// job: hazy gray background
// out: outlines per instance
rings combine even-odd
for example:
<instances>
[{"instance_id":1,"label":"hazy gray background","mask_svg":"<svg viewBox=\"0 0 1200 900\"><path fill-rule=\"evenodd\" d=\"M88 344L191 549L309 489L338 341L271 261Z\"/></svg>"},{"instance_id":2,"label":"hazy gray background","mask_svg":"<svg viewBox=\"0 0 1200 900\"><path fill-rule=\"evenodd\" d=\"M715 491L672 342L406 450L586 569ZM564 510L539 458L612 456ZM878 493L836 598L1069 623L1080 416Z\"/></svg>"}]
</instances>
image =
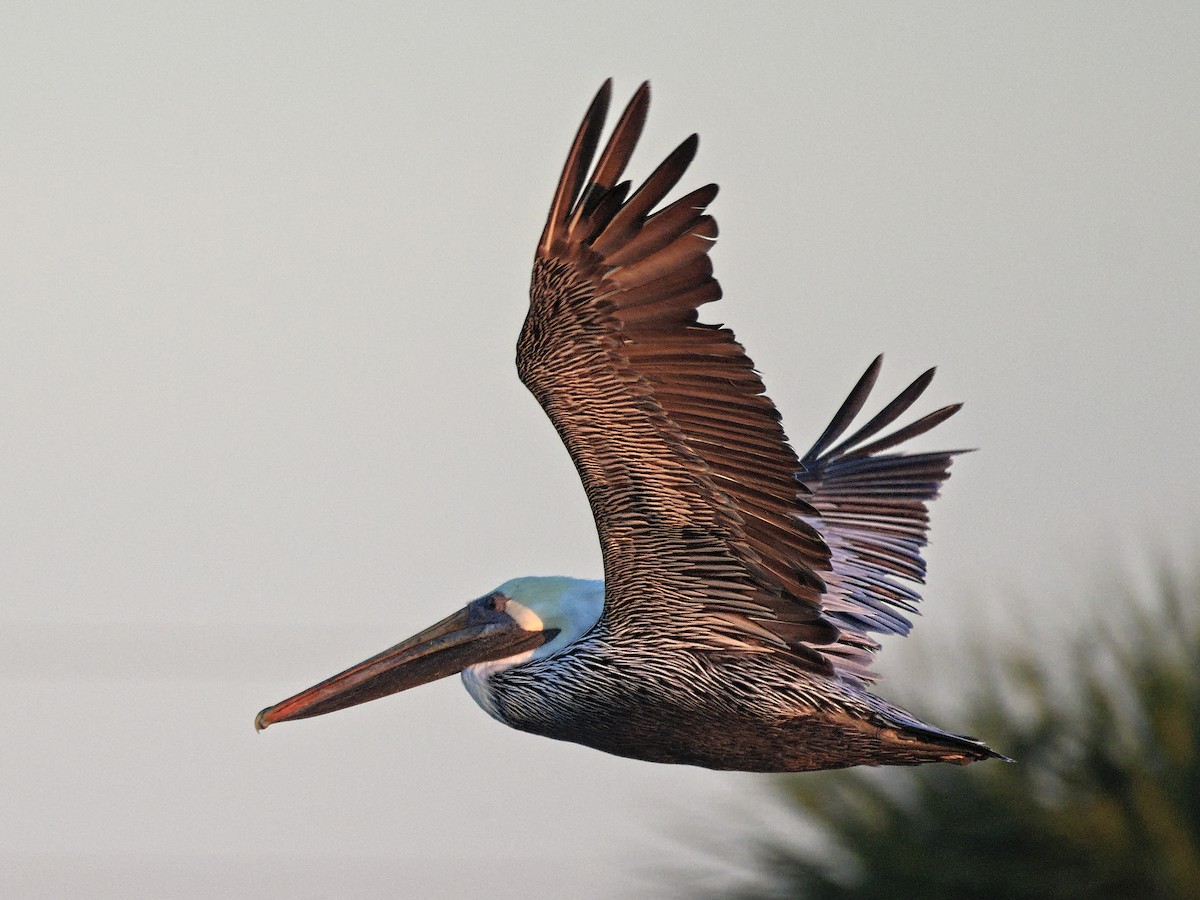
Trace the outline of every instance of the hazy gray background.
<instances>
[{"instance_id":1,"label":"hazy gray background","mask_svg":"<svg viewBox=\"0 0 1200 900\"><path fill-rule=\"evenodd\" d=\"M654 104L634 176L643 175L693 129L703 138L687 187L719 181L717 267L728 298L708 314L733 325L761 368L797 445L811 441L876 351L889 352L882 390L895 392L929 363L942 366L927 403L968 402L936 442L985 448L961 461L935 516L925 640L982 620L999 629L1017 615L1048 636L1069 621L1063 598L1091 594L1156 553L1194 561L1200 533L1196 354L1200 349L1200 21L1195 4L828 6L689 4L520 4L408 12L389 4L3 5L0 31L0 894L27 897L615 896L663 863L681 863L693 835L728 846L740 833L722 818L752 813L763 779L635 763L505 730L476 709L455 679L334 716L253 733L255 711L421 628L515 574L600 572L593 526L569 460L511 367L534 244L572 131L602 78L615 75L618 107L643 78L653 79ZM884 669L902 673L916 646L890 640Z\"/></svg>"}]
</instances>

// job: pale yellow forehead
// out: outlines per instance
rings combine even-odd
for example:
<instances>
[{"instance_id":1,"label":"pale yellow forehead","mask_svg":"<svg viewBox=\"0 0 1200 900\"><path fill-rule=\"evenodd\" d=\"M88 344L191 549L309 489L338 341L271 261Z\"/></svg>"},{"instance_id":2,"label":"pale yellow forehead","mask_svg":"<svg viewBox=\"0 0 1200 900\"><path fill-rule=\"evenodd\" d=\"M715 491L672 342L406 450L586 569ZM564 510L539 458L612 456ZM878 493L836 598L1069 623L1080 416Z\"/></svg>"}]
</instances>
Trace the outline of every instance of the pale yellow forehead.
<instances>
[{"instance_id":1,"label":"pale yellow forehead","mask_svg":"<svg viewBox=\"0 0 1200 900\"><path fill-rule=\"evenodd\" d=\"M510 616L524 629L530 631L542 631L545 626L543 619L529 607L518 601L508 597L504 610Z\"/></svg>"}]
</instances>

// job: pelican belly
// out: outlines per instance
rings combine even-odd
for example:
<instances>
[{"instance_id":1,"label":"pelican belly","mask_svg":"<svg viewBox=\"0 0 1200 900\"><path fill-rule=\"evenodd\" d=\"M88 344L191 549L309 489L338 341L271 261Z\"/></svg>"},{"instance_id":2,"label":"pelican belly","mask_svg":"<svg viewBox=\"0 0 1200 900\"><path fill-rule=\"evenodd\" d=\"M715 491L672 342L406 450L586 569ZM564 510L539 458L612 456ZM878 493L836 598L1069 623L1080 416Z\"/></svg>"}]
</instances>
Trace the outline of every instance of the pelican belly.
<instances>
[{"instance_id":1,"label":"pelican belly","mask_svg":"<svg viewBox=\"0 0 1200 900\"><path fill-rule=\"evenodd\" d=\"M712 656L683 650L664 650L637 660L616 658L602 635L555 657L497 671L474 682L481 694L471 694L496 719L519 730L576 743L627 758L724 770L790 772L868 764L913 764L939 761L963 763L993 755L977 742L935 729L876 697L843 682L809 677L780 655L766 654Z\"/></svg>"}]
</instances>

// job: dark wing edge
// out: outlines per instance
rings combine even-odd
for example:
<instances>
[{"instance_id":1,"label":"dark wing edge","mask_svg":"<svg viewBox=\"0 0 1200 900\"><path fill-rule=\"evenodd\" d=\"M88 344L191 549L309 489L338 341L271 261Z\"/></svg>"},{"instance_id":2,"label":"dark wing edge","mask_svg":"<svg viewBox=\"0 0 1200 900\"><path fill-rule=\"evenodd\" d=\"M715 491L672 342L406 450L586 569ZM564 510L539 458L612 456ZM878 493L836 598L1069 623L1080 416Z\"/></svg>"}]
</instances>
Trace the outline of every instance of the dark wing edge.
<instances>
[{"instance_id":1,"label":"dark wing edge","mask_svg":"<svg viewBox=\"0 0 1200 900\"><path fill-rule=\"evenodd\" d=\"M879 434L903 415L930 385L935 369L926 371L865 424L835 446L862 409L879 375L882 355L872 362L821 436L801 461L803 468L796 478L811 491L808 501L818 515L806 517L822 533L831 550L830 571L823 574L827 589L821 601L823 612L837 624L841 633L837 643L819 648L841 674L865 683L877 679L868 667L872 655L880 646L868 633L907 635L912 624L905 614L916 613L920 595L910 584L923 584L927 568L921 550L927 543L930 504L948 477L952 459L965 450L908 453L887 451L934 428L961 409L961 403L945 406L883 436Z\"/></svg>"},{"instance_id":2,"label":"dark wing edge","mask_svg":"<svg viewBox=\"0 0 1200 900\"><path fill-rule=\"evenodd\" d=\"M620 179L644 125L649 99L648 84L639 87L588 177L612 91L607 81L588 110L565 164L535 258L530 309L518 345L518 371L559 432L582 478L600 533L610 585L654 556L675 586L705 608L710 627L738 635L729 645L790 650L812 667L832 674L832 664L812 647L837 641L840 631L822 612L820 599L826 588L820 573L829 571L830 550L814 525L819 513L805 502L795 474L802 469L752 363L729 329L698 322L697 308L722 297L708 254L717 236L716 222L704 211L719 189L710 183L656 210L682 177L698 148L695 134L678 146L633 193Z\"/></svg>"}]
</instances>

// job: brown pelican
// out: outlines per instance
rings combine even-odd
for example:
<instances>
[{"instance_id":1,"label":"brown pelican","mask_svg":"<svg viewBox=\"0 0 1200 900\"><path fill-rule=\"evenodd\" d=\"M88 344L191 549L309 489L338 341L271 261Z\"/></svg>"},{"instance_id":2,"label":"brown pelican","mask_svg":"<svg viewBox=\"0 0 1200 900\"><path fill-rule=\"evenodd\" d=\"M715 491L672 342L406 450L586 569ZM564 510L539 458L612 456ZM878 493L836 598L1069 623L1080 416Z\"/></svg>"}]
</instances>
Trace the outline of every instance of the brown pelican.
<instances>
[{"instance_id":1,"label":"brown pelican","mask_svg":"<svg viewBox=\"0 0 1200 900\"><path fill-rule=\"evenodd\" d=\"M881 360L875 359L810 450L798 459L750 360L729 329L698 321L697 308L722 296L708 255L718 231L706 210L719 189L710 183L660 207L697 152L697 135L689 137L634 191L621 177L642 131L649 103L648 84L636 91L592 169L611 93L608 81L593 100L570 149L535 256L528 313L517 347L518 373L553 422L581 476L604 551L604 581L532 576L507 582L431 628L258 714L255 727L328 713L460 672L470 694L491 716L514 728L642 760L748 771L799 771L867 764L960 763L1000 756L972 738L947 733L868 692L876 633L907 634L923 576L928 502L936 496L956 451L905 453L892 449L952 416L960 406L947 406L881 436L929 386L931 369L844 440L874 386Z\"/></svg>"}]
</instances>

